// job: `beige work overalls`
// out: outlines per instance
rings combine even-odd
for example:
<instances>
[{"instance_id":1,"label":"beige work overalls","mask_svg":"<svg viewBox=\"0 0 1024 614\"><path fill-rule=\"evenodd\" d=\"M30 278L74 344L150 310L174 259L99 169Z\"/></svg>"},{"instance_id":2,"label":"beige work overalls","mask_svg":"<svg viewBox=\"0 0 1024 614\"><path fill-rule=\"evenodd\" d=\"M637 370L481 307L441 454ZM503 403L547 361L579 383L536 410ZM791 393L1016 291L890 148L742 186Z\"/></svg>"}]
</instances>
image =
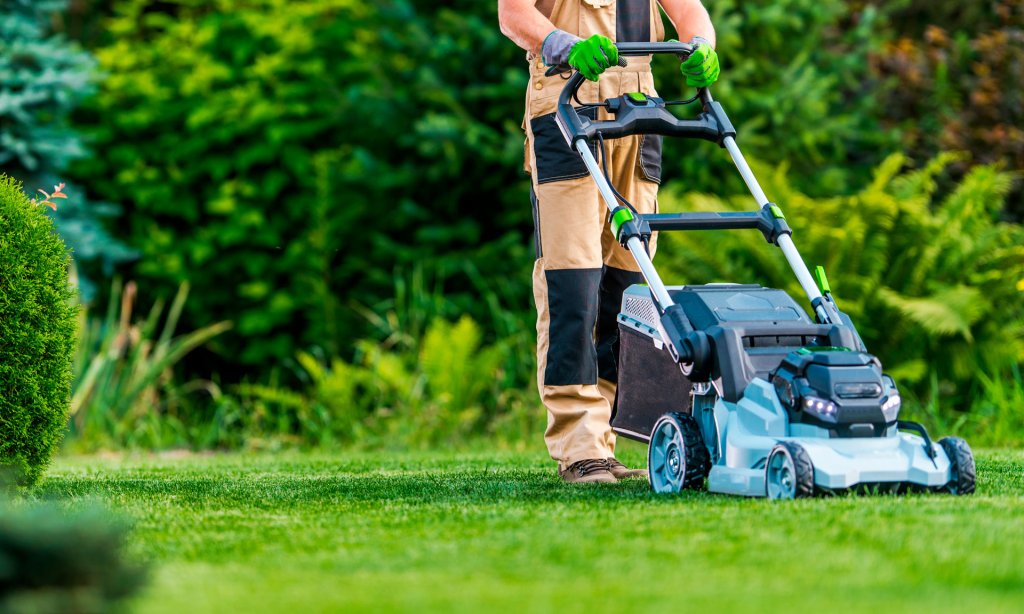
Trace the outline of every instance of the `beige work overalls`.
<instances>
[{"instance_id":1,"label":"beige work overalls","mask_svg":"<svg viewBox=\"0 0 1024 614\"><path fill-rule=\"evenodd\" d=\"M566 76L544 77L546 68L540 58L530 56L530 78L526 100L526 170L531 175L537 257L532 278L537 311L538 385L549 416L545 439L550 454L563 468L579 460L613 457L615 440L610 421L615 392L618 339L616 318L624 288L642 281L632 256L615 241L607 222L608 210L577 152L570 150L554 121L554 113ZM556 27L584 38L599 33L617 42L661 41L665 35L657 0L555 0L548 16ZM661 137L635 136L605 142L611 183L642 213L655 211L661 164ZM595 82L586 82L579 91L580 102L597 102L631 92L656 95L648 58L629 58L627 68L611 67ZM549 0L537 4L544 13L551 4Z\"/></svg>"}]
</instances>

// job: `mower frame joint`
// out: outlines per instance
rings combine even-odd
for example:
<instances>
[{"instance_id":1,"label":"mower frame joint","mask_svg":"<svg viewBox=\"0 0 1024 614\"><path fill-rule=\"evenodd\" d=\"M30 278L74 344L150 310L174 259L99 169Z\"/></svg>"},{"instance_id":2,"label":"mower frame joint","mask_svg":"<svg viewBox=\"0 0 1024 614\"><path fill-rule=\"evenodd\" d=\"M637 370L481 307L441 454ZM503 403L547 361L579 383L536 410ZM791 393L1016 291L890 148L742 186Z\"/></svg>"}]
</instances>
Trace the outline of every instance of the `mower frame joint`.
<instances>
[{"instance_id":1,"label":"mower frame joint","mask_svg":"<svg viewBox=\"0 0 1024 614\"><path fill-rule=\"evenodd\" d=\"M778 245L778 239L783 235L793 235L792 230L788 224L778 205L774 203L768 202L761 209L757 227L763 234L767 242L774 245Z\"/></svg>"},{"instance_id":2,"label":"mower frame joint","mask_svg":"<svg viewBox=\"0 0 1024 614\"><path fill-rule=\"evenodd\" d=\"M628 207L620 206L614 209L611 214L611 229L616 239L623 247L627 247L628 242L634 238L640 239L643 244L647 245L652 235L652 231L649 224L642 215L636 215Z\"/></svg>"}]
</instances>

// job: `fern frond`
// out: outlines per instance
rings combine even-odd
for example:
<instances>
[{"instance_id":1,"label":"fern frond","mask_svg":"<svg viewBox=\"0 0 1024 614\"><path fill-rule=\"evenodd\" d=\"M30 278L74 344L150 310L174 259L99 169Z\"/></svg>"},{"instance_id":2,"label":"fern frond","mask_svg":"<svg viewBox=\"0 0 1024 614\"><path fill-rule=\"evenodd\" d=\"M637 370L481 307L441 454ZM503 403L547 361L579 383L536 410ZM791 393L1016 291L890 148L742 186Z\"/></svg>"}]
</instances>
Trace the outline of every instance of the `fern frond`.
<instances>
[{"instance_id":1,"label":"fern frond","mask_svg":"<svg viewBox=\"0 0 1024 614\"><path fill-rule=\"evenodd\" d=\"M971 326L986 314L985 304L978 289L965 286L958 286L950 288L945 288L930 297L922 298L907 297L887 288L881 288L878 293L881 300L917 324L929 334L937 336L958 335L969 341L973 340Z\"/></svg>"}]
</instances>

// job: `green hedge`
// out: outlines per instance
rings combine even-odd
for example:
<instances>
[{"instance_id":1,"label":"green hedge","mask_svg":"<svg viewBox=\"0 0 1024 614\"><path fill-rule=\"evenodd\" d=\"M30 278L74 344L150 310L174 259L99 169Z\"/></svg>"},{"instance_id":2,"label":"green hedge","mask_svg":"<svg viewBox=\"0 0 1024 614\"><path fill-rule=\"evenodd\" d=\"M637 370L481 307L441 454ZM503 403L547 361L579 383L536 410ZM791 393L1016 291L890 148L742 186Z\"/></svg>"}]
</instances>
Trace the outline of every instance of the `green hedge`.
<instances>
[{"instance_id":1,"label":"green hedge","mask_svg":"<svg viewBox=\"0 0 1024 614\"><path fill-rule=\"evenodd\" d=\"M520 54L499 33L490 13L473 3L353 2L349 0L165 1L127 0L108 26L113 40L95 52L107 76L99 94L80 119L92 136L97 156L77 167L77 176L97 194L127 206L117 230L143 253L131 275L140 282L140 296L164 295L187 279L194 289L182 323L189 330L219 319L234 320L237 329L218 343L223 361L233 365L263 365L294 356L297 349L319 346L332 353L343 353L370 328L352 309L392 295L395 269L408 269L429 257L431 267L449 271L449 292L462 295L463 309L478 309L467 272L481 269L483 278L509 274L528 280L527 227L530 211L526 185L520 179L522 144L518 130L524 80ZM510 289L517 303L529 300L525 283ZM522 270L508 268L508 261L522 263Z\"/></svg>"},{"instance_id":2,"label":"green hedge","mask_svg":"<svg viewBox=\"0 0 1024 614\"><path fill-rule=\"evenodd\" d=\"M75 342L77 310L68 277L69 254L42 207L31 202L14 179L0 175L0 465L14 471L19 484L30 485L36 482L49 462L66 426L70 399L71 360Z\"/></svg>"}]
</instances>

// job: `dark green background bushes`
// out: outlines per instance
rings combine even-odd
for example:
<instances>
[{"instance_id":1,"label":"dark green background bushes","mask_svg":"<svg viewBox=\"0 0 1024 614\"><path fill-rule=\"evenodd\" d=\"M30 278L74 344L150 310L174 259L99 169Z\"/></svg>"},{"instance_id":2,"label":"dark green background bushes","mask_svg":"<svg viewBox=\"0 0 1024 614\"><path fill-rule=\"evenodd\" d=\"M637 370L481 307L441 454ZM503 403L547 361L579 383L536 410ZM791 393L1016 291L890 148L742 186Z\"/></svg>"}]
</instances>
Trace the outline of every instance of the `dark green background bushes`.
<instances>
[{"instance_id":1,"label":"dark green background bushes","mask_svg":"<svg viewBox=\"0 0 1024 614\"><path fill-rule=\"evenodd\" d=\"M69 254L42 207L31 203L15 180L0 174L0 466L14 470L18 484L31 485L37 481L61 439L67 420L70 396L71 358L75 348L76 317L77 311L68 278Z\"/></svg>"},{"instance_id":2,"label":"dark green background bushes","mask_svg":"<svg viewBox=\"0 0 1024 614\"><path fill-rule=\"evenodd\" d=\"M265 367L313 345L341 354L370 329L352 305L376 303L392 291L394 270L430 260L431 267L452 272L452 293L470 288L463 262L474 262L483 277L522 275L525 249L518 234L528 219L527 193L518 173L521 145L515 133L522 93L516 53L472 2L416 6L406 2L358 3L337 0L218 3L133 1L119 3L120 15L108 23L112 40L95 51L107 77L80 119L99 155L76 166L76 176L93 192L126 205L116 230L142 252L131 273L147 297L191 279L194 291L184 318L192 327L216 317L235 321L237 332L219 341L219 368L226 372ZM515 301L526 300L520 283Z\"/></svg>"}]
</instances>

